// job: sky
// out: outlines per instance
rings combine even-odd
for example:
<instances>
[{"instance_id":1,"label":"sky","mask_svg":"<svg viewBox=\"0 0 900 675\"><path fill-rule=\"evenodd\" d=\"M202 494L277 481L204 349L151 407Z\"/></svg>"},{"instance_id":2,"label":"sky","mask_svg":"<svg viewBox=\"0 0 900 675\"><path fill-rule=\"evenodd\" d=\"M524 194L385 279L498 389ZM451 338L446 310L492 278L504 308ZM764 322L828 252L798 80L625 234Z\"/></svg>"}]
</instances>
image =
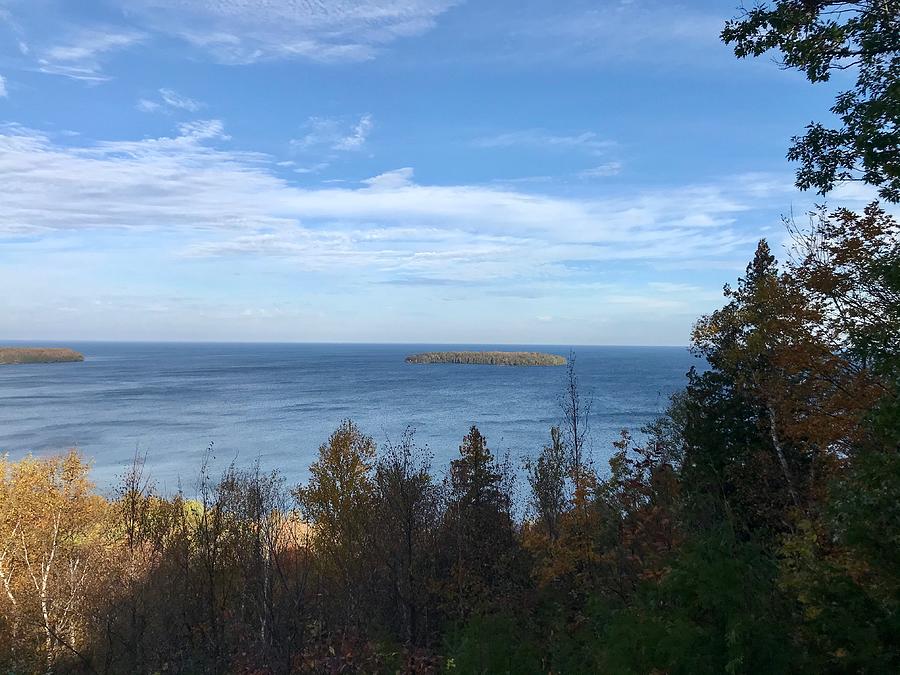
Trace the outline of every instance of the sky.
<instances>
[{"instance_id":1,"label":"sky","mask_svg":"<svg viewBox=\"0 0 900 675\"><path fill-rule=\"evenodd\" d=\"M0 0L0 328L0 340L161 340L684 345L697 317L722 305L722 284L735 281L763 236L783 258L787 239L781 216L802 216L823 197L796 191L785 153L793 134L826 115L837 84L813 85L767 58L738 61L717 35L737 9L729 2L451 0ZM860 188L838 188L828 202L855 207L871 195Z\"/></svg>"}]
</instances>

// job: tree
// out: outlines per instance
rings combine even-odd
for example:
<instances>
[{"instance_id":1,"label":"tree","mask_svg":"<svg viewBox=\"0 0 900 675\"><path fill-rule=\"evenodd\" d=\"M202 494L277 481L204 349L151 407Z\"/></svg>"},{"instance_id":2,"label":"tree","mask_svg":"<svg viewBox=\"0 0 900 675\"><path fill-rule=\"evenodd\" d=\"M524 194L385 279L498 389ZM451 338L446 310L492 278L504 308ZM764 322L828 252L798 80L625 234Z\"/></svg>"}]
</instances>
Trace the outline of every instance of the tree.
<instances>
[{"instance_id":1,"label":"tree","mask_svg":"<svg viewBox=\"0 0 900 675\"><path fill-rule=\"evenodd\" d=\"M524 466L531 491L531 508L544 536L549 542L558 539L560 519L567 506L567 489L568 465L566 449L559 426L552 426L550 433L551 439L549 444L545 445L536 459L525 459Z\"/></svg>"},{"instance_id":2,"label":"tree","mask_svg":"<svg viewBox=\"0 0 900 675\"><path fill-rule=\"evenodd\" d=\"M834 129L812 122L803 137L795 137L787 158L800 163L796 184L802 189L814 188L823 194L831 190L838 181L859 180L878 187L882 198L895 202L900 201L900 0L855 0L848 2L825 0L775 0L761 3L725 25L721 38L733 46L736 57L758 56L772 49L781 51L783 67L801 70L812 83L829 81L834 71L853 71L856 77L855 87L838 95L831 110L840 120L841 127Z\"/></svg>"},{"instance_id":3,"label":"tree","mask_svg":"<svg viewBox=\"0 0 900 675\"><path fill-rule=\"evenodd\" d=\"M224 544L228 569L225 576L235 580L227 595L232 626L231 633L244 638L243 648L253 646L284 657L284 647L291 642L295 629L290 612L283 611L284 590L297 592L295 585L285 588L283 555L287 552L292 525L282 479L277 472L262 473L258 463L248 469L228 468L217 485L215 507L225 521Z\"/></svg>"},{"instance_id":4,"label":"tree","mask_svg":"<svg viewBox=\"0 0 900 675\"><path fill-rule=\"evenodd\" d=\"M510 594L518 587L521 580L520 562L517 555L519 550L511 511L512 500L507 488L509 468L495 459L479 429L474 424L464 438L459 451L461 456L451 462L447 486L447 502L442 528L439 578L443 579L448 612L456 620L466 620L472 612L484 612L502 602L511 600Z\"/></svg>"},{"instance_id":5,"label":"tree","mask_svg":"<svg viewBox=\"0 0 900 675\"><path fill-rule=\"evenodd\" d=\"M121 608L107 610L107 625L116 625L116 642L120 642L124 653L122 657L129 667L137 671L147 671L147 656L145 652L145 635L148 630L148 614L145 607L151 601L146 592L145 576L152 573L161 560L163 543L153 522L159 500L155 492L155 487L145 469L146 457L135 452L131 466L125 472L116 491L117 498L113 505L116 523L123 533L121 581L124 597L121 602ZM112 645L107 645L107 653L111 658L113 650Z\"/></svg>"},{"instance_id":6,"label":"tree","mask_svg":"<svg viewBox=\"0 0 900 675\"><path fill-rule=\"evenodd\" d=\"M583 507L587 502L588 494L593 477L591 466L589 439L589 425L593 399L589 396L583 398L576 371L576 358L574 352L571 352L567 362L565 387L560 402L563 415L562 430L568 453L568 462L573 488L573 499Z\"/></svg>"},{"instance_id":7,"label":"tree","mask_svg":"<svg viewBox=\"0 0 900 675\"><path fill-rule=\"evenodd\" d=\"M94 494L87 476L88 466L74 450L64 456L45 459L28 457L16 463L0 458L0 625L6 634L0 640L0 662L12 672L51 671L71 657L88 664L83 645L92 604L97 600L96 589L102 580L104 535L108 514L105 502Z\"/></svg>"},{"instance_id":8,"label":"tree","mask_svg":"<svg viewBox=\"0 0 900 675\"><path fill-rule=\"evenodd\" d=\"M734 501L741 501L749 510L742 515L755 519L761 519L777 529L783 526L787 506L800 507L805 498L800 480L810 459L802 445L794 444L786 432L790 421L783 411L792 407L782 404L784 393L791 391L791 377L797 374L780 356L806 346L820 353L817 342L805 343L807 321L805 299L781 274L765 240L759 243L753 260L735 288L725 287L725 296L730 300L724 307L697 321L692 337L694 351L708 360L710 370L701 374L691 371L687 393L691 412L686 430L690 444L685 458L689 473L694 473L693 488L707 481L719 484L714 492Z\"/></svg>"},{"instance_id":9,"label":"tree","mask_svg":"<svg viewBox=\"0 0 900 675\"><path fill-rule=\"evenodd\" d=\"M808 650L809 669L821 671L892 672L900 667L900 556L900 453L900 268L900 234L896 221L873 203L861 215L842 209L829 213L821 209L813 214L808 229L792 228L798 249L788 268L792 277L807 290L820 312L818 335L830 345L830 358L818 364L817 371L836 385L810 401L807 410L814 429L830 429L830 444L839 451L830 474L824 476L823 507L785 538L782 549L782 585L793 593L804 610L797 625ZM821 432L809 436L822 444Z\"/></svg>"},{"instance_id":10,"label":"tree","mask_svg":"<svg viewBox=\"0 0 900 675\"><path fill-rule=\"evenodd\" d=\"M776 583L777 565L771 554L756 543L737 540L727 528L719 526L697 536L680 550L669 572L659 580L644 585L628 607L612 616L598 640L599 672L638 674L643 673L670 673L674 675L692 675L696 673L726 673L750 675L761 673L820 672L791 668L791 663L797 663L796 649L786 636L790 628L789 604L778 590Z\"/></svg>"},{"instance_id":11,"label":"tree","mask_svg":"<svg viewBox=\"0 0 900 675\"><path fill-rule=\"evenodd\" d=\"M862 368L883 369L900 350L900 227L894 218L873 202L860 215L843 208L830 213L821 208L811 214L808 227L799 227L789 220L788 224L795 242L795 254L789 265L792 276L815 296L822 307L822 323L835 342L834 347L852 359Z\"/></svg>"},{"instance_id":12,"label":"tree","mask_svg":"<svg viewBox=\"0 0 900 675\"><path fill-rule=\"evenodd\" d=\"M375 542L380 570L385 576L386 600L384 609L389 623L406 643L421 644L428 637L428 581L431 575L433 542L432 537L438 514L438 492L431 475L430 458L426 451L415 444L412 430L407 430L399 444L388 443L375 468L376 505L374 511L376 537Z\"/></svg>"},{"instance_id":13,"label":"tree","mask_svg":"<svg viewBox=\"0 0 900 675\"><path fill-rule=\"evenodd\" d=\"M363 434L350 419L342 422L326 443L319 447L318 458L310 467L310 478L307 484L296 489L294 494L300 509L313 528L313 544L326 566L325 572L336 577L338 592L343 601L343 617L351 627L360 620L359 605L368 566L365 555L370 536L370 526L375 496L375 488L371 474L376 457L376 446L372 438Z\"/></svg>"}]
</instances>

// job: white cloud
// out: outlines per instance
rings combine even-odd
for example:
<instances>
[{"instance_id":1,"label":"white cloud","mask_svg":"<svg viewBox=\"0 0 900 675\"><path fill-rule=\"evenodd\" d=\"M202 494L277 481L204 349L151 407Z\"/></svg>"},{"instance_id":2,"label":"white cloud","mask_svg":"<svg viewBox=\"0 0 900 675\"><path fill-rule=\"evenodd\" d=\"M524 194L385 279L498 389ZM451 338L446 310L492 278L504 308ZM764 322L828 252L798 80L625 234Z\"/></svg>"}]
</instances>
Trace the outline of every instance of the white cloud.
<instances>
[{"instance_id":1,"label":"white cloud","mask_svg":"<svg viewBox=\"0 0 900 675\"><path fill-rule=\"evenodd\" d=\"M848 181L843 183L836 185L833 191L828 194L828 200L835 203L854 202L856 206L878 200L878 190L874 186L858 181Z\"/></svg>"},{"instance_id":2,"label":"white cloud","mask_svg":"<svg viewBox=\"0 0 900 675\"><path fill-rule=\"evenodd\" d=\"M110 78L102 73L102 59L108 53L135 45L145 40L147 36L141 32L114 28L94 28L81 30L66 42L42 51L38 60L39 68L42 72L58 75L89 82L102 82Z\"/></svg>"},{"instance_id":3,"label":"white cloud","mask_svg":"<svg viewBox=\"0 0 900 675\"><path fill-rule=\"evenodd\" d=\"M328 162L320 162L307 166L297 166L293 169L295 173L302 174L314 174L319 172L328 167L331 164Z\"/></svg>"},{"instance_id":4,"label":"white cloud","mask_svg":"<svg viewBox=\"0 0 900 675\"><path fill-rule=\"evenodd\" d=\"M179 0L118 0L129 15L137 16L160 31L176 36L213 55L217 60L227 63L248 63L266 59L297 58L326 62L357 61L373 58L383 46L402 38L421 34L432 28L438 18L459 0L329 0L325 2L305 0L268 0L262 3L257 0L195 0L189 3Z\"/></svg>"},{"instance_id":5,"label":"white cloud","mask_svg":"<svg viewBox=\"0 0 900 675\"><path fill-rule=\"evenodd\" d=\"M8 95L6 84L6 80L4 76L0 75L0 98L6 98Z\"/></svg>"},{"instance_id":6,"label":"white cloud","mask_svg":"<svg viewBox=\"0 0 900 675\"><path fill-rule=\"evenodd\" d=\"M302 137L292 140L291 144L294 149L303 152L313 151L317 152L330 151L344 152L362 150L374 126L373 117L369 114L364 114L355 122L349 122L343 118L321 117L310 117L304 125L305 132Z\"/></svg>"},{"instance_id":7,"label":"white cloud","mask_svg":"<svg viewBox=\"0 0 900 675\"><path fill-rule=\"evenodd\" d=\"M145 112L149 113L158 111L161 107L160 103L150 100L141 98L143 99L139 99L136 105L136 109L141 112Z\"/></svg>"},{"instance_id":8,"label":"white cloud","mask_svg":"<svg viewBox=\"0 0 900 675\"><path fill-rule=\"evenodd\" d=\"M140 40L139 34L133 33L111 33L96 31L90 31L82 34L74 41L66 45L62 45L50 48L44 52L46 58L53 61L64 62L81 62L93 59L105 52L129 46Z\"/></svg>"},{"instance_id":9,"label":"white cloud","mask_svg":"<svg viewBox=\"0 0 900 675\"><path fill-rule=\"evenodd\" d=\"M393 190L408 187L412 185L413 169L409 167L405 167L387 172L362 181L365 184L372 190Z\"/></svg>"},{"instance_id":10,"label":"white cloud","mask_svg":"<svg viewBox=\"0 0 900 675\"><path fill-rule=\"evenodd\" d=\"M11 126L0 135L0 235L51 238L73 231L167 232L174 249L195 257L236 255L281 257L304 269L329 271L355 266L376 277L398 283L477 282L502 280L567 278L578 275L577 268L615 260L682 262L728 258L747 247L756 236L735 226L735 219L755 206L739 183L680 186L676 189L635 192L617 197L574 199L484 185L428 185L415 182L412 168L397 169L366 180L358 187L305 187L283 180L273 157L222 148L228 137L220 120L183 123L174 137L75 145L57 143L46 134Z\"/></svg>"}]
</instances>

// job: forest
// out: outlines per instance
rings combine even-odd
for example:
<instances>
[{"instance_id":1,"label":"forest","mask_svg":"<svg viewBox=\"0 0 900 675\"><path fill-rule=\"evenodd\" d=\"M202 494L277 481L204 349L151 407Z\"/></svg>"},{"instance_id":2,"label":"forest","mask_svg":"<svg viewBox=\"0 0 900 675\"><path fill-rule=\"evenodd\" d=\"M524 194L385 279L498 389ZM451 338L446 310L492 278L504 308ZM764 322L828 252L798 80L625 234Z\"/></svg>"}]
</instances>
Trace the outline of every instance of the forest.
<instances>
[{"instance_id":1,"label":"forest","mask_svg":"<svg viewBox=\"0 0 900 675\"><path fill-rule=\"evenodd\" d=\"M842 3L781 0L746 11L725 26L722 36L740 58L778 51L785 65L820 83L837 71L854 73L855 86L837 96L831 116L837 129L814 123L791 146L798 187L828 194L837 184L859 180L880 197L860 212L826 205L784 224L790 243L779 261L763 240L739 280L725 287L721 308L696 320L691 347L709 366L691 373L663 416L634 436L623 430L607 467L595 464L589 451L590 395L579 386L577 359L569 359L559 418L522 466L494 453L478 428L461 429L460 453L442 472L410 431L398 442L381 446L348 419L322 444L305 483L290 486L278 472L232 466L220 476L201 465L195 489L161 495L138 456L111 498L101 497L90 482L88 462L77 453L0 462L0 670L11 673L623 673L900 673L900 230L891 210L900 199L900 7L895 0Z\"/></svg>"}]
</instances>

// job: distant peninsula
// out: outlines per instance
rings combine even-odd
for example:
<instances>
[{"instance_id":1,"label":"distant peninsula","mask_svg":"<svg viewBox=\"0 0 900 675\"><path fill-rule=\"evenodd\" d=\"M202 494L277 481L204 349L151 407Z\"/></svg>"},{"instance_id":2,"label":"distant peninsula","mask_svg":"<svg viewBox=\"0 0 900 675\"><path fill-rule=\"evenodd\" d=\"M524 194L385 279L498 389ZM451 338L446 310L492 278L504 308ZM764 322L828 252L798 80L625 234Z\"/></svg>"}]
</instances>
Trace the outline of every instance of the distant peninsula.
<instances>
[{"instance_id":1,"label":"distant peninsula","mask_svg":"<svg viewBox=\"0 0 900 675\"><path fill-rule=\"evenodd\" d=\"M546 353L515 351L445 351L441 352L428 352L410 355L406 357L406 362L414 364L468 364L510 366L561 366L566 364L566 359L561 356Z\"/></svg>"},{"instance_id":2,"label":"distant peninsula","mask_svg":"<svg viewBox=\"0 0 900 675\"><path fill-rule=\"evenodd\" d=\"M70 362L79 362L84 360L84 356L80 353L68 348L42 348L20 347L0 347L0 365Z\"/></svg>"}]
</instances>

